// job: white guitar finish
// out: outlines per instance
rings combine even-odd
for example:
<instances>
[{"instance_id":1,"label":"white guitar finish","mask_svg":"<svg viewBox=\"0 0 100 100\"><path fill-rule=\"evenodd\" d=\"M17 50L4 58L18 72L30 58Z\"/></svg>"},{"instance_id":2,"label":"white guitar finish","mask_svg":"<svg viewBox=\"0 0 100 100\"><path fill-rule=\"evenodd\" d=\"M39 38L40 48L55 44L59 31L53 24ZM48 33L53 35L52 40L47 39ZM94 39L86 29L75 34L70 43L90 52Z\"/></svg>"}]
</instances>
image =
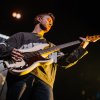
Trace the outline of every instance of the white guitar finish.
<instances>
[{"instance_id":1,"label":"white guitar finish","mask_svg":"<svg viewBox=\"0 0 100 100\"><path fill-rule=\"evenodd\" d=\"M50 45L45 43L44 44L40 44L33 47L34 48L26 49L20 49L18 50L25 53L26 52L32 52L40 50L42 50L46 47Z\"/></svg>"},{"instance_id":2,"label":"white guitar finish","mask_svg":"<svg viewBox=\"0 0 100 100\"><path fill-rule=\"evenodd\" d=\"M17 69L13 69L15 65L15 68L16 68L16 63L11 65L10 66L6 60L5 62L6 66L11 69L8 70L13 74L21 76L27 74L33 70L37 67L43 65L43 64L48 65L52 63L53 63L53 59L48 59L50 60L42 60L35 62L30 66L24 69L20 69L20 70ZM23 65L24 67L25 63L26 62L22 63L24 62L20 62L20 65ZM19 63L17 63L18 64L19 66ZM26 66L28 66L27 64Z\"/></svg>"},{"instance_id":3,"label":"white guitar finish","mask_svg":"<svg viewBox=\"0 0 100 100\"><path fill-rule=\"evenodd\" d=\"M18 62L9 63L9 61L4 61L4 63L11 73L18 75L24 75L30 72L36 68L36 67L42 65L40 64L44 65L42 64L48 65L52 63L53 63L53 59L42 60L34 62L31 66L30 66L27 64L26 63L22 58L22 61ZM29 52L34 52L40 50L42 50L46 47L50 45L48 44L39 44L41 45L37 45L30 49L20 49L18 50L24 53L27 52L31 53ZM28 67L24 69L21 69L19 70L15 68L20 68L22 66L23 67L24 66L28 66L30 67Z\"/></svg>"}]
</instances>

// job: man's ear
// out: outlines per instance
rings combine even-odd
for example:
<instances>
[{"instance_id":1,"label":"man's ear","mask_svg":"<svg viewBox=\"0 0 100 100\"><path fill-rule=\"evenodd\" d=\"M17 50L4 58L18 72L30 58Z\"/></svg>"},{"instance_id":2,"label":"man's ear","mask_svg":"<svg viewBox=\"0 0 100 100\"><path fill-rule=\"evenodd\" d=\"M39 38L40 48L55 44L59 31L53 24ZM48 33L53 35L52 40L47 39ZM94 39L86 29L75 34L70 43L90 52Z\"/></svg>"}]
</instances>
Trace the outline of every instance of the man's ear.
<instances>
[{"instance_id":1,"label":"man's ear","mask_svg":"<svg viewBox=\"0 0 100 100\"><path fill-rule=\"evenodd\" d=\"M38 16L37 19L38 22L41 22L42 21L42 17L40 16Z\"/></svg>"}]
</instances>

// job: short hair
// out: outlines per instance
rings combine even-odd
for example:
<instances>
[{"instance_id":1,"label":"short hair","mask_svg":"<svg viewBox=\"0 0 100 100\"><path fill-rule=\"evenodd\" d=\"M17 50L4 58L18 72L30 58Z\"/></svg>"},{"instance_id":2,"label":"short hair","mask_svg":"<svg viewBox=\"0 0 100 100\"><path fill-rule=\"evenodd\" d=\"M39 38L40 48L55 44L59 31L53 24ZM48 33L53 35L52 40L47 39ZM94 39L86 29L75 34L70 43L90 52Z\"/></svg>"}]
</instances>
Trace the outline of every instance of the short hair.
<instances>
[{"instance_id":1,"label":"short hair","mask_svg":"<svg viewBox=\"0 0 100 100\"><path fill-rule=\"evenodd\" d=\"M41 17L45 15L47 15L51 17L54 22L55 18L54 14L49 12L50 13L43 13L39 14L34 18L35 24L39 21L36 20L38 19L36 18L40 16Z\"/></svg>"}]
</instances>

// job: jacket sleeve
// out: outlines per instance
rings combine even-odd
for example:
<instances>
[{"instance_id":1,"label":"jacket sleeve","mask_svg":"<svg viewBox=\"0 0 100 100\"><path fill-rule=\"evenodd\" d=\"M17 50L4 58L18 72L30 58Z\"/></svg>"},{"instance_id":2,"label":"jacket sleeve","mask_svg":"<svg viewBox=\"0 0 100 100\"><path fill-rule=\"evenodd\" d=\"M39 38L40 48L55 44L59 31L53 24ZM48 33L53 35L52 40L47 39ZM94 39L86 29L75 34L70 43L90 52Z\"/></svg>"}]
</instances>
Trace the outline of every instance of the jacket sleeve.
<instances>
[{"instance_id":1,"label":"jacket sleeve","mask_svg":"<svg viewBox=\"0 0 100 100\"><path fill-rule=\"evenodd\" d=\"M8 45L8 44L3 43L1 44L0 45L0 60L2 60L10 57L11 53L11 52L13 48Z\"/></svg>"},{"instance_id":2,"label":"jacket sleeve","mask_svg":"<svg viewBox=\"0 0 100 100\"><path fill-rule=\"evenodd\" d=\"M8 39L3 42L0 43L0 60L7 59L10 57L11 57L11 53L13 49L13 48L17 48L18 47L18 43L19 35L18 34L20 33L17 33L13 35ZM19 42L20 42L20 41L19 40Z\"/></svg>"},{"instance_id":3,"label":"jacket sleeve","mask_svg":"<svg viewBox=\"0 0 100 100\"><path fill-rule=\"evenodd\" d=\"M87 51L80 46L78 48L74 50L71 54L68 55L70 56L66 55L66 54L58 58L58 65L64 67L66 69L74 65L84 56L89 52Z\"/></svg>"}]
</instances>

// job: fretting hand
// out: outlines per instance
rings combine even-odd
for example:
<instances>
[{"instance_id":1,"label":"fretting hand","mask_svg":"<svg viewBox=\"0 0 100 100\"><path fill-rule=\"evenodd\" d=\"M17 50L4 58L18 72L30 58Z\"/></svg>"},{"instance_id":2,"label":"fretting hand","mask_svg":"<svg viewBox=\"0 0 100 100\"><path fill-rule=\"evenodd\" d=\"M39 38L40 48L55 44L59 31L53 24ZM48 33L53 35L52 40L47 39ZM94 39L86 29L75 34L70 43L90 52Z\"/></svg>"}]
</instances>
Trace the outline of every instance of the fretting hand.
<instances>
[{"instance_id":1,"label":"fretting hand","mask_svg":"<svg viewBox=\"0 0 100 100\"><path fill-rule=\"evenodd\" d=\"M82 39L83 41L81 44L82 47L85 48L86 48L89 43L91 42L95 42L99 40L100 40L100 35L95 35L93 36L86 36L86 38L80 37L81 41Z\"/></svg>"},{"instance_id":2,"label":"fretting hand","mask_svg":"<svg viewBox=\"0 0 100 100\"><path fill-rule=\"evenodd\" d=\"M86 36L86 41L93 42L98 42L96 41L100 40L100 35L96 35L92 36Z\"/></svg>"}]
</instances>

